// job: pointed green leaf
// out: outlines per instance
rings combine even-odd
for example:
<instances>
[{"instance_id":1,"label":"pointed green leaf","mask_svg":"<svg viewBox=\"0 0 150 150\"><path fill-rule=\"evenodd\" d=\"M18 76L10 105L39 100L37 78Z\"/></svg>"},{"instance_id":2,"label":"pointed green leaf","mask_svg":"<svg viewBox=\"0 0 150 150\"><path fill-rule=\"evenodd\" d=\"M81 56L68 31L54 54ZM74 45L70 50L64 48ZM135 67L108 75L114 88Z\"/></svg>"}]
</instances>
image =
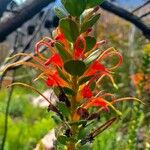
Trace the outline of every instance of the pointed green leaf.
<instances>
[{"instance_id":1,"label":"pointed green leaf","mask_svg":"<svg viewBox=\"0 0 150 150\"><path fill-rule=\"evenodd\" d=\"M61 78L62 78L67 82L69 83L67 77L66 77L61 69L62 68L58 68L57 66L57 70Z\"/></svg>"},{"instance_id":2,"label":"pointed green leaf","mask_svg":"<svg viewBox=\"0 0 150 150\"><path fill-rule=\"evenodd\" d=\"M69 18L65 18L60 20L60 24L59 25L66 37L70 42L75 42L77 38L79 35L79 31L77 23L76 23L72 20Z\"/></svg>"},{"instance_id":3,"label":"pointed green leaf","mask_svg":"<svg viewBox=\"0 0 150 150\"><path fill-rule=\"evenodd\" d=\"M62 44L57 42L55 45L55 46L62 58L64 62L67 61L67 60L72 58L71 55L70 55Z\"/></svg>"},{"instance_id":4,"label":"pointed green leaf","mask_svg":"<svg viewBox=\"0 0 150 150\"><path fill-rule=\"evenodd\" d=\"M100 17L100 14L98 14L91 17L91 18L83 23L81 27L81 33L85 32L90 28L97 22Z\"/></svg>"},{"instance_id":5,"label":"pointed green leaf","mask_svg":"<svg viewBox=\"0 0 150 150\"><path fill-rule=\"evenodd\" d=\"M70 111L65 104L65 103L60 102L57 104L60 111L65 117L68 117L70 115Z\"/></svg>"},{"instance_id":6,"label":"pointed green leaf","mask_svg":"<svg viewBox=\"0 0 150 150\"><path fill-rule=\"evenodd\" d=\"M84 77L80 79L78 84L81 85L85 83L91 79L93 77L91 76L86 76L88 77Z\"/></svg>"},{"instance_id":7,"label":"pointed green leaf","mask_svg":"<svg viewBox=\"0 0 150 150\"><path fill-rule=\"evenodd\" d=\"M62 121L59 116L53 115L52 118L56 124L60 124Z\"/></svg>"},{"instance_id":8,"label":"pointed green leaf","mask_svg":"<svg viewBox=\"0 0 150 150\"><path fill-rule=\"evenodd\" d=\"M65 70L69 73L74 76L79 76L83 75L84 71L85 73L86 66L84 62L79 60L71 60L67 62L64 64L64 66Z\"/></svg>"},{"instance_id":9,"label":"pointed green leaf","mask_svg":"<svg viewBox=\"0 0 150 150\"><path fill-rule=\"evenodd\" d=\"M72 89L65 87L63 87L63 91L66 93L64 94L73 95L74 97L75 93Z\"/></svg>"},{"instance_id":10,"label":"pointed green leaf","mask_svg":"<svg viewBox=\"0 0 150 150\"><path fill-rule=\"evenodd\" d=\"M62 3L66 9L70 14L70 15L75 16L80 16L85 9L86 7L86 0L79 0L81 1L77 0L62 0Z\"/></svg>"},{"instance_id":11,"label":"pointed green leaf","mask_svg":"<svg viewBox=\"0 0 150 150\"><path fill-rule=\"evenodd\" d=\"M87 8L91 8L101 4L105 1L103 0L87 0Z\"/></svg>"},{"instance_id":12,"label":"pointed green leaf","mask_svg":"<svg viewBox=\"0 0 150 150\"><path fill-rule=\"evenodd\" d=\"M66 145L68 140L68 137L62 135L58 137L57 140L59 142L64 145Z\"/></svg>"},{"instance_id":13,"label":"pointed green leaf","mask_svg":"<svg viewBox=\"0 0 150 150\"><path fill-rule=\"evenodd\" d=\"M94 37L88 36L85 38L86 42L86 51L85 49L86 52L91 50L95 45L96 43L96 39Z\"/></svg>"},{"instance_id":14,"label":"pointed green leaf","mask_svg":"<svg viewBox=\"0 0 150 150\"><path fill-rule=\"evenodd\" d=\"M78 134L77 140L78 138L78 140L81 139L85 138L86 136L90 134L91 130L94 130L92 129L96 126L97 122L90 122L90 123L85 126L87 127L81 128L81 129Z\"/></svg>"},{"instance_id":15,"label":"pointed green leaf","mask_svg":"<svg viewBox=\"0 0 150 150\"><path fill-rule=\"evenodd\" d=\"M81 139L88 135L89 131L90 131L88 127L87 127L85 128L84 128L81 130L80 131L78 134L78 139Z\"/></svg>"}]
</instances>

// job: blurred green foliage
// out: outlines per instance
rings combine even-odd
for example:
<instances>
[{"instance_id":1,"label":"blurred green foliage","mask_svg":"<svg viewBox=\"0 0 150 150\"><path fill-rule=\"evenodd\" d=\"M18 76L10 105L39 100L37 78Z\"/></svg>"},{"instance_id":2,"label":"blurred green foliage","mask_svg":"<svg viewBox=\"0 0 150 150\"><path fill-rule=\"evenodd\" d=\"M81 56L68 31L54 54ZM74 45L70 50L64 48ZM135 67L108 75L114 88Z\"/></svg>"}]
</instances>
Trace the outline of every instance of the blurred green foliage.
<instances>
[{"instance_id":1,"label":"blurred green foliage","mask_svg":"<svg viewBox=\"0 0 150 150\"><path fill-rule=\"evenodd\" d=\"M34 107L30 101L31 97L29 91L19 88L15 88L12 98L10 106L10 108L8 120L8 132L6 141L5 150L30 150L36 147L37 144L45 134L47 134L55 125L51 118L51 114L46 111L48 110L37 107ZM4 124L5 110L7 98L7 91L3 89L0 93L0 139L1 141L4 131Z\"/></svg>"}]
</instances>

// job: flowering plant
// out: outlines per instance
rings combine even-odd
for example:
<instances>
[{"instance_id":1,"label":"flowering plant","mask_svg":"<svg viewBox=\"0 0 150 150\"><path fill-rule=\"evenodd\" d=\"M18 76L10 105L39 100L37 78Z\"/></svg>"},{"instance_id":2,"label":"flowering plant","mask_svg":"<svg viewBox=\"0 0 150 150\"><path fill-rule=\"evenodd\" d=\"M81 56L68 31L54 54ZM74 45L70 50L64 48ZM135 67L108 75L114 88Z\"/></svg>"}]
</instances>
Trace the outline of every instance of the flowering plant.
<instances>
[{"instance_id":1,"label":"flowering plant","mask_svg":"<svg viewBox=\"0 0 150 150\"><path fill-rule=\"evenodd\" d=\"M102 0L97 0L93 1L89 0L80 0L80 3L77 3L77 0L61 0L66 10L66 11L59 8L56 9L56 13L60 19L59 25L53 33L53 38L47 37L44 38L35 45L37 56L33 56L32 54L19 53L12 57L13 58L19 56L28 56L32 57L33 62L25 62L19 61L8 66L4 70L16 65L21 64L36 68L42 72L36 77L34 81L41 79L47 84L48 88L53 88L58 98L55 105L39 91L35 88L29 85L22 83L14 83L11 85L19 85L27 87L39 93L49 103L48 110L56 113L57 114L53 117L57 124L56 135L57 140L55 144L56 149L64 149L73 150L81 148L87 145L88 142L92 142L95 138L98 135L110 126L117 120L118 116L123 115L114 105L119 102L133 99L139 101L138 99L129 97L117 99L113 94L99 90L97 85L101 85L100 81L105 77L109 78L116 89L117 87L113 78L113 72L122 64L123 60L121 53L116 50L112 47L105 50L101 50L101 46L107 42L104 40L97 42L95 37L90 35L93 26L101 16L98 12L99 7L95 5L101 4ZM100 122L100 115L102 111L107 113L111 110L115 111L116 115L111 118L104 123ZM109 58L113 59L113 57L118 57L118 63L111 67L106 67L105 60ZM51 54L50 58L45 57L40 51L41 46L47 47Z\"/></svg>"}]
</instances>

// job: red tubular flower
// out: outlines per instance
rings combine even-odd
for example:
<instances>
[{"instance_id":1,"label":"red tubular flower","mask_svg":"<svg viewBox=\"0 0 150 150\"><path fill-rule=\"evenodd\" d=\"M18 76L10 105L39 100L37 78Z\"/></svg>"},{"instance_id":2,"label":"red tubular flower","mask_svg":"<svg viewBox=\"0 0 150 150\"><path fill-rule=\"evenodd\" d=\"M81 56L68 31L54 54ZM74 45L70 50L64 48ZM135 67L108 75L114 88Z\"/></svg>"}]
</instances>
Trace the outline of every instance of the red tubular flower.
<instances>
[{"instance_id":1,"label":"red tubular flower","mask_svg":"<svg viewBox=\"0 0 150 150\"><path fill-rule=\"evenodd\" d=\"M89 68L85 74L86 76L90 76L94 75L98 72L100 72L100 71L104 73L108 73L108 72L105 66L98 61L95 61Z\"/></svg>"},{"instance_id":2,"label":"red tubular flower","mask_svg":"<svg viewBox=\"0 0 150 150\"><path fill-rule=\"evenodd\" d=\"M82 91L82 94L84 98L90 98L94 95L93 94L89 86L87 85L85 86L84 87Z\"/></svg>"},{"instance_id":3,"label":"red tubular flower","mask_svg":"<svg viewBox=\"0 0 150 150\"><path fill-rule=\"evenodd\" d=\"M54 86L56 86L57 85L55 81L54 79L53 81L53 79L49 77L47 80L47 85L51 87Z\"/></svg>"},{"instance_id":4,"label":"red tubular flower","mask_svg":"<svg viewBox=\"0 0 150 150\"><path fill-rule=\"evenodd\" d=\"M117 68L122 64L123 60L123 59L122 55L113 48L110 48L105 51L103 52L102 53L99 57L87 70L84 74L84 76L94 76L92 80L89 82L93 82L93 80L97 80L99 77L99 82L103 77L108 76L112 82L114 86L114 87L118 88L114 81L113 77L111 75L112 71ZM118 57L119 58L119 62L114 66L110 68L106 68L103 64L100 63L103 61L107 58L113 57L111 56L114 55Z\"/></svg>"},{"instance_id":5,"label":"red tubular flower","mask_svg":"<svg viewBox=\"0 0 150 150\"><path fill-rule=\"evenodd\" d=\"M62 32L60 28L57 28L57 37L56 35L55 40L57 40L63 43L66 49L70 48L69 47L68 42L66 38L64 33Z\"/></svg>"},{"instance_id":6,"label":"red tubular flower","mask_svg":"<svg viewBox=\"0 0 150 150\"><path fill-rule=\"evenodd\" d=\"M68 86L67 82L62 79L59 75L57 71L55 72L51 75L50 74L47 80L47 85L51 87L51 86L55 87L60 86L64 87L68 87Z\"/></svg>"},{"instance_id":7,"label":"red tubular flower","mask_svg":"<svg viewBox=\"0 0 150 150\"><path fill-rule=\"evenodd\" d=\"M64 33L60 32L61 33L57 36L56 36L55 40L58 40L62 42L63 44L65 39L66 39Z\"/></svg>"},{"instance_id":8,"label":"red tubular flower","mask_svg":"<svg viewBox=\"0 0 150 150\"><path fill-rule=\"evenodd\" d=\"M99 98L94 98L90 100L90 101L85 104L84 108L88 109L89 108L94 106L99 107L105 107L105 109L108 105L108 102L103 98L101 97L97 97Z\"/></svg>"},{"instance_id":9,"label":"red tubular flower","mask_svg":"<svg viewBox=\"0 0 150 150\"><path fill-rule=\"evenodd\" d=\"M115 101L114 100L111 102L109 102L106 100L101 96L100 97L92 98L85 103L82 107L85 107L83 108L87 109L94 106L97 107L102 107L102 109L108 112L109 110L108 106L109 106L115 111L117 111L115 112L119 115L121 115L123 114L112 105Z\"/></svg>"},{"instance_id":10,"label":"red tubular flower","mask_svg":"<svg viewBox=\"0 0 150 150\"><path fill-rule=\"evenodd\" d=\"M53 46L54 46L55 42L56 41L49 38L44 38L44 39L37 43L36 46L36 51L39 57L45 60L46 60L45 65L48 66L49 64L53 64L57 66L62 67L64 63L63 62L62 58L61 57L57 52ZM41 54L39 50L41 46L45 46L49 48L49 49L52 53L53 55L48 59L44 56ZM44 41L44 40L48 40L49 41Z\"/></svg>"},{"instance_id":11,"label":"red tubular flower","mask_svg":"<svg viewBox=\"0 0 150 150\"><path fill-rule=\"evenodd\" d=\"M45 64L47 66L52 63L53 64L57 66L61 67L65 64L64 63L61 57L58 53L56 53L48 59Z\"/></svg>"},{"instance_id":12,"label":"red tubular flower","mask_svg":"<svg viewBox=\"0 0 150 150\"><path fill-rule=\"evenodd\" d=\"M79 36L76 41L75 45L74 58L76 59L83 58L84 54L84 50L86 49L86 42L84 37L83 36Z\"/></svg>"}]
</instances>

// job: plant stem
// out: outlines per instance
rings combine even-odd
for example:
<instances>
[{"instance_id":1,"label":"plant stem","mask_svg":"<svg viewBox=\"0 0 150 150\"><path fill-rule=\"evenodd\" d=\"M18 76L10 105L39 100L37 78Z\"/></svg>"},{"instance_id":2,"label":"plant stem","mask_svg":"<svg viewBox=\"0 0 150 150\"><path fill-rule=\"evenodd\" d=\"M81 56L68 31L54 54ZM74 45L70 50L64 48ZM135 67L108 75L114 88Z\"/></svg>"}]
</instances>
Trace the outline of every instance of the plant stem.
<instances>
[{"instance_id":1,"label":"plant stem","mask_svg":"<svg viewBox=\"0 0 150 150\"><path fill-rule=\"evenodd\" d=\"M72 88L75 93L75 94L76 95L72 96L71 105L71 121L74 121L74 115L76 111L77 105L77 101L76 99L78 91L77 79L78 81L77 77L72 77ZM71 141L68 145L68 150L75 150L75 143ZM77 129L76 125L73 125L72 128L72 133L74 137L75 133L76 135Z\"/></svg>"},{"instance_id":2,"label":"plant stem","mask_svg":"<svg viewBox=\"0 0 150 150\"><path fill-rule=\"evenodd\" d=\"M6 105L5 119L4 124L4 134L2 140L1 146L1 150L4 150L5 146L6 138L7 138L8 124L9 110L10 105L13 92L14 88L15 87L12 87L10 88L8 94L9 92L8 97L8 99ZM12 82L14 82L15 72L14 70L13 72L13 76L12 74L13 78Z\"/></svg>"}]
</instances>

